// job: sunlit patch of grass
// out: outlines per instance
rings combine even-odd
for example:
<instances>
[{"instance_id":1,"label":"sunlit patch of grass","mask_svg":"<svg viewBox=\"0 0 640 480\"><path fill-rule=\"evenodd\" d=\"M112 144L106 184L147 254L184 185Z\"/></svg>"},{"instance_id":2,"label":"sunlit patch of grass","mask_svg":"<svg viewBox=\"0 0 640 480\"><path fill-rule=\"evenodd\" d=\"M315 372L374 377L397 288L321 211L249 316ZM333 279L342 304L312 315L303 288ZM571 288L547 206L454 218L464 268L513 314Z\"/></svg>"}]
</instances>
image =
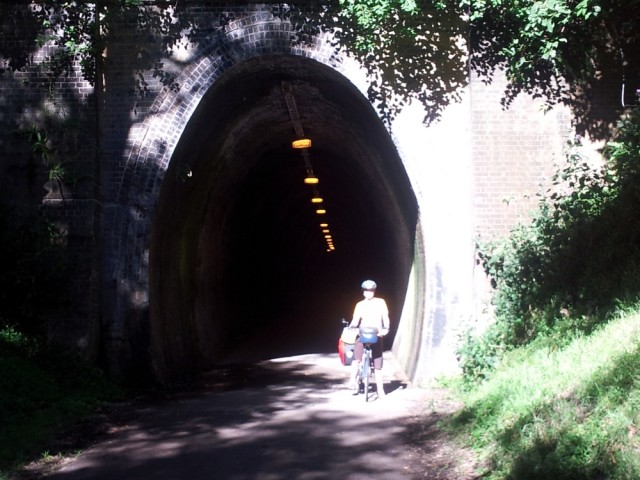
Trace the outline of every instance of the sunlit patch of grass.
<instances>
[{"instance_id":1,"label":"sunlit patch of grass","mask_svg":"<svg viewBox=\"0 0 640 480\"><path fill-rule=\"evenodd\" d=\"M486 478L515 480L548 478L561 479L625 479L640 478L640 320L640 313L630 313L612 321L589 336L579 336L562 349L552 349L541 340L510 353L490 379L472 389L459 390L465 406L447 426L461 435L480 452L491 472Z\"/></svg>"}]
</instances>

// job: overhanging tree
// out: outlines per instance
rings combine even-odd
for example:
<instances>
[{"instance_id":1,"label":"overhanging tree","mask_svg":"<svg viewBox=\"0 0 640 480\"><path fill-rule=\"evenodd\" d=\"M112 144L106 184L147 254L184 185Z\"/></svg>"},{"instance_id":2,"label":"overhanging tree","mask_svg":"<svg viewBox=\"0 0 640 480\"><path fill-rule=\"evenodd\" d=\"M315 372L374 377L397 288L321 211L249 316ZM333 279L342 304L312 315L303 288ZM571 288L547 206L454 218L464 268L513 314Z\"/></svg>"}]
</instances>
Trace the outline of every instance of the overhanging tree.
<instances>
[{"instance_id":1,"label":"overhanging tree","mask_svg":"<svg viewBox=\"0 0 640 480\"><path fill-rule=\"evenodd\" d=\"M409 0L333 0L325 2L272 3L273 13L292 20L298 42L322 31L332 32L336 49L343 49L355 57L366 67L371 80L369 96L379 107L384 118L391 119L412 98L425 104L427 121L436 120L447 105L458 100L468 78L469 67L486 81L490 81L497 70L505 72L508 83L502 103L507 107L519 93L524 92L543 99L548 106L561 102L572 105L579 116L594 115L593 102L599 88L606 85L619 96L622 89L640 86L640 31L637 27L640 16L640 0L445 0L431 1ZM140 45L140 70L150 70L167 86L176 87L171 76L162 69L162 62L180 42L198 43L213 26L202 24L191 9L192 2L132 0L104 0L91 3L56 0L46 0L22 6L30 9L41 28L40 38L55 42L58 51L51 63L52 74L64 73L74 61L79 61L86 79L95 81L95 63L108 41L111 22L123 16L134 20L141 35L152 39L162 48L150 49ZM24 67L26 59L4 49L0 38L0 52L14 68ZM584 122L584 129L604 136L607 118ZM216 28L224 30L230 18L222 15ZM139 88L145 91L144 76L139 75ZM623 108L624 99L617 106Z\"/></svg>"}]
</instances>

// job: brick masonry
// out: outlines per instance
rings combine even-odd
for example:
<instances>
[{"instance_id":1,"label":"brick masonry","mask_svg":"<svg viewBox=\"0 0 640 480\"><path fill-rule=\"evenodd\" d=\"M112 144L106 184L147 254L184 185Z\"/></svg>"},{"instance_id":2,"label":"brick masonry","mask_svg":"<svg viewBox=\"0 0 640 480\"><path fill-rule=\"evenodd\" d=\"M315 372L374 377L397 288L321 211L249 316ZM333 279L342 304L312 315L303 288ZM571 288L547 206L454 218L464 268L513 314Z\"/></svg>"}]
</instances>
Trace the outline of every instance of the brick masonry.
<instances>
[{"instance_id":1,"label":"brick masonry","mask_svg":"<svg viewBox=\"0 0 640 480\"><path fill-rule=\"evenodd\" d=\"M338 71L363 90L366 86L359 71L348 59L336 57L324 36L305 46L291 44L291 25L272 16L268 7L204 2L191 10L198 24L211 26L202 33L198 49L187 47L177 51L164 67L176 74L180 88L176 91L162 86L144 60L135 55L134 43L147 41L138 37L129 24L118 25L112 32L104 71L105 87L102 110L97 109L93 88L82 79L78 71L49 88L48 78L39 71L38 62L51 53L46 48L37 52L23 71L4 70L0 78L0 171L6 186L0 199L9 206L26 205L46 211L67 233L73 264L79 267L72 283L76 298L74 314L51 333L95 359L102 354L111 360L112 371L126 370L128 365L149 362L131 346L134 338L148 337L148 258L152 216L168 163L186 125L205 93L227 69L243 60L274 54L296 55L311 58ZM571 133L569 114L563 108L542 114L537 103L521 97L505 112L499 104L504 84L499 78L489 87L472 76L458 121L443 125L456 143L456 138L467 146L459 154L471 182L464 190L470 208L466 227L469 237L503 235L531 206L531 199L562 154L562 146ZM59 134L60 155L73 159L73 174L80 180L60 190L55 183L45 181L46 172L40 160L34 157L24 136L15 133L35 126ZM428 190L420 169L411 167L407 159L407 169L417 190ZM429 239L419 239L416 247L419 257L428 256ZM423 260L420 270L436 269L436 259ZM429 160L437 170L444 167L434 154ZM144 95L136 89L136 80L147 83ZM17 35L10 39L17 47L27 41ZM143 66L142 78L130 75ZM420 224L427 225L431 219L424 213ZM68 126L66 130L52 128L53 124ZM451 298L456 297L455 287L449 287ZM399 152L409 149L398 143ZM425 204L420 207L427 212L431 207Z\"/></svg>"}]
</instances>

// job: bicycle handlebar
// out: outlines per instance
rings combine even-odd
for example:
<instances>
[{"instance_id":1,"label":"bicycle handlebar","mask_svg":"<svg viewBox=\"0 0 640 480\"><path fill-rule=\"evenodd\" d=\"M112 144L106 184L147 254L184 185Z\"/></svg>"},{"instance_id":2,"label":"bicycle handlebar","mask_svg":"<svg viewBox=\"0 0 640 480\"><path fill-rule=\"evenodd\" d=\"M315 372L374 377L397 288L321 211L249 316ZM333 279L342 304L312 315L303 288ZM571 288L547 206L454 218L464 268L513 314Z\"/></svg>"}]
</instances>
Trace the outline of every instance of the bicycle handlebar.
<instances>
[{"instance_id":1,"label":"bicycle handlebar","mask_svg":"<svg viewBox=\"0 0 640 480\"><path fill-rule=\"evenodd\" d=\"M351 330L358 330L364 327L351 326L350 323L343 318L341 318L341 322L342 324L345 328L349 328ZM389 329L387 328L377 329L377 335L381 337L384 336L389 333Z\"/></svg>"}]
</instances>

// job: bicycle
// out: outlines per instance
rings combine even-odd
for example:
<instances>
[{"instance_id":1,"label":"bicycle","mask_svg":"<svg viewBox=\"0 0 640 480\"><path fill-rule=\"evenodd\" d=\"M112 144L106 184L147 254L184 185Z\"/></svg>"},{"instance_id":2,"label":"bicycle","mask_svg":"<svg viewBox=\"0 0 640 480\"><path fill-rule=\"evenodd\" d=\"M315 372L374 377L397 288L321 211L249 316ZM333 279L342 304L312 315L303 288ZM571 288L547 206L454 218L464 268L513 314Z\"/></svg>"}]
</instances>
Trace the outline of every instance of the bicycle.
<instances>
[{"instance_id":1,"label":"bicycle","mask_svg":"<svg viewBox=\"0 0 640 480\"><path fill-rule=\"evenodd\" d=\"M358 384L358 389L364 391L365 402L368 402L370 393L369 385L370 386L371 375L375 375L374 361L372 351L372 345L378 342L378 329L374 327L360 327L359 331L360 339L364 348L362 360L358 372L357 380Z\"/></svg>"}]
</instances>

